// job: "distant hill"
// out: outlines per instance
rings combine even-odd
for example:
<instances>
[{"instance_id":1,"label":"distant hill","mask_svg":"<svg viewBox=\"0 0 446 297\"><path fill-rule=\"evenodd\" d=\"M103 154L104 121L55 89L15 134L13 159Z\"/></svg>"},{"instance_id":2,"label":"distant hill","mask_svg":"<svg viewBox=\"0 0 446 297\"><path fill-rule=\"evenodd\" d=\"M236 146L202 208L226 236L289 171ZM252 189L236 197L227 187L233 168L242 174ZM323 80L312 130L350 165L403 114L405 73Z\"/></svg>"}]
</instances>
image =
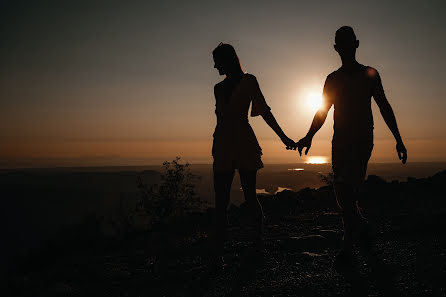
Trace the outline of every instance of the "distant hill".
<instances>
[{"instance_id":1,"label":"distant hill","mask_svg":"<svg viewBox=\"0 0 446 297\"><path fill-rule=\"evenodd\" d=\"M1 221L6 228L4 235L5 241L1 248L0 264L2 260L1 257L11 258L12 254L24 254L39 247L46 241L54 239L61 229L82 224L88 216L106 217L113 216L118 210L122 201L130 204L139 196L136 179L140 173L133 171L106 172L91 170L76 169L64 170L51 169L13 170L0 172ZM159 172L151 170L146 170L141 173L143 179L149 183L159 182L161 176Z\"/></svg>"}]
</instances>

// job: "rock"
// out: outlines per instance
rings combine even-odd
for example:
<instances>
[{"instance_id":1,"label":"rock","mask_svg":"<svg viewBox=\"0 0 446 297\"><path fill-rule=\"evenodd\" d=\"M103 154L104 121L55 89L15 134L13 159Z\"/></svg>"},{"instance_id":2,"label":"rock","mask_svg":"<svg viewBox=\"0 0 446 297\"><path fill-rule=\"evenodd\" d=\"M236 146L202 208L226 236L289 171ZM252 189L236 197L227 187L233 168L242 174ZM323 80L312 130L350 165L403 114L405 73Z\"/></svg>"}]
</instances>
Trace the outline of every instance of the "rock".
<instances>
[{"instance_id":1,"label":"rock","mask_svg":"<svg viewBox=\"0 0 446 297\"><path fill-rule=\"evenodd\" d=\"M50 288L48 293L50 293L50 295L63 296L68 296L72 294L73 290L73 288L68 283L64 282L57 282Z\"/></svg>"},{"instance_id":2,"label":"rock","mask_svg":"<svg viewBox=\"0 0 446 297\"><path fill-rule=\"evenodd\" d=\"M300 253L308 258L315 259L313 258L321 257L324 255L316 253L310 252L306 252L307 251Z\"/></svg>"},{"instance_id":3,"label":"rock","mask_svg":"<svg viewBox=\"0 0 446 297\"><path fill-rule=\"evenodd\" d=\"M340 224L341 222L340 214L337 212L324 212L324 213L318 216L317 216L316 220L318 224L324 226L336 224Z\"/></svg>"},{"instance_id":4,"label":"rock","mask_svg":"<svg viewBox=\"0 0 446 297\"><path fill-rule=\"evenodd\" d=\"M304 235L306 236L292 237L284 238L279 241L279 245L283 248L289 250L301 250L311 248L323 248L325 239L323 236L319 235Z\"/></svg>"},{"instance_id":5,"label":"rock","mask_svg":"<svg viewBox=\"0 0 446 297\"><path fill-rule=\"evenodd\" d=\"M326 238L331 241L334 240L338 241L339 240L342 238L342 232L337 231L337 230L322 229L317 231L319 232L319 233Z\"/></svg>"}]
</instances>

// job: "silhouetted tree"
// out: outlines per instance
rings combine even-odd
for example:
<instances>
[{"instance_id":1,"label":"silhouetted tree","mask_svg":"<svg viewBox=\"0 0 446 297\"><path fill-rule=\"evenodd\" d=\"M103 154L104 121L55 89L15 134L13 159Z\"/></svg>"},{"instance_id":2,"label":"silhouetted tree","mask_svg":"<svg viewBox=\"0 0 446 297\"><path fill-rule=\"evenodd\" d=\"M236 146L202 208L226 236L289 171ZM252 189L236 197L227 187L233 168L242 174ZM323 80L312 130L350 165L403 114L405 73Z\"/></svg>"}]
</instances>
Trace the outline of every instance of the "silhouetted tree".
<instances>
[{"instance_id":1,"label":"silhouetted tree","mask_svg":"<svg viewBox=\"0 0 446 297\"><path fill-rule=\"evenodd\" d=\"M137 206L137 210L144 213L148 216L150 225L160 222L165 222L174 217L179 217L191 212L200 210L201 202L195 190L195 184L200 177L190 172L190 163L180 164L180 156L169 162L167 161L163 162L164 171L161 177L162 180L160 184L149 185L144 182L141 176L138 176L138 187L141 193L140 199Z\"/></svg>"}]
</instances>

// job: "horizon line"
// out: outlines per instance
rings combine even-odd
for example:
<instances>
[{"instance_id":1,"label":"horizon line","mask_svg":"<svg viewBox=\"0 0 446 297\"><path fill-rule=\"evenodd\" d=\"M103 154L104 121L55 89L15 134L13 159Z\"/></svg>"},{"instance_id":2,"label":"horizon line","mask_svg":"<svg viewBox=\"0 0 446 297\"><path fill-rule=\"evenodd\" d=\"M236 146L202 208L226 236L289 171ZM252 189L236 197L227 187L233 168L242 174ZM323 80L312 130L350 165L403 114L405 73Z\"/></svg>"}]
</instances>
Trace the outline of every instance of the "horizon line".
<instances>
[{"instance_id":1,"label":"horizon line","mask_svg":"<svg viewBox=\"0 0 446 297\"><path fill-rule=\"evenodd\" d=\"M152 167L163 167L162 163L160 164L155 164L133 165L104 165L66 166L52 166L30 167L0 167L0 171L11 170L26 170L49 169L66 169L99 168L117 168ZM316 166L327 165L331 165L331 162L321 163L289 162L285 163L263 163L266 165L304 165L306 166L311 165ZM446 164L446 161L425 161L421 162L419 161L406 163L405 166L408 164ZM204 166L202 165L212 166L212 163L192 163L184 162L192 166ZM369 162L368 165L375 164L401 164L401 162Z\"/></svg>"}]
</instances>

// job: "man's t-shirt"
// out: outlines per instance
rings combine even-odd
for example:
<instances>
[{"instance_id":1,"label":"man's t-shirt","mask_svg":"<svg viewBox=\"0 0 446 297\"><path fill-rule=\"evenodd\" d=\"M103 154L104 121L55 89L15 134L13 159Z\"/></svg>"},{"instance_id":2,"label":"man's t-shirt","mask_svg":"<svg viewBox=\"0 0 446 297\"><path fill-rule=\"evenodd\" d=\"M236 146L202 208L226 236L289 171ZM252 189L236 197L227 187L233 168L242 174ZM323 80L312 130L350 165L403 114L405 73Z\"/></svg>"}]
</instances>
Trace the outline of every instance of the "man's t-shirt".
<instances>
[{"instance_id":1,"label":"man's t-shirt","mask_svg":"<svg viewBox=\"0 0 446 297\"><path fill-rule=\"evenodd\" d=\"M378 72L373 68L359 64L354 70L346 71L342 67L329 75L326 80L323 93L324 103L328 106L334 105L334 125L333 146L337 146L342 147L348 145L369 145L373 143L373 119L371 107L371 97L376 96L384 92Z\"/></svg>"}]
</instances>

